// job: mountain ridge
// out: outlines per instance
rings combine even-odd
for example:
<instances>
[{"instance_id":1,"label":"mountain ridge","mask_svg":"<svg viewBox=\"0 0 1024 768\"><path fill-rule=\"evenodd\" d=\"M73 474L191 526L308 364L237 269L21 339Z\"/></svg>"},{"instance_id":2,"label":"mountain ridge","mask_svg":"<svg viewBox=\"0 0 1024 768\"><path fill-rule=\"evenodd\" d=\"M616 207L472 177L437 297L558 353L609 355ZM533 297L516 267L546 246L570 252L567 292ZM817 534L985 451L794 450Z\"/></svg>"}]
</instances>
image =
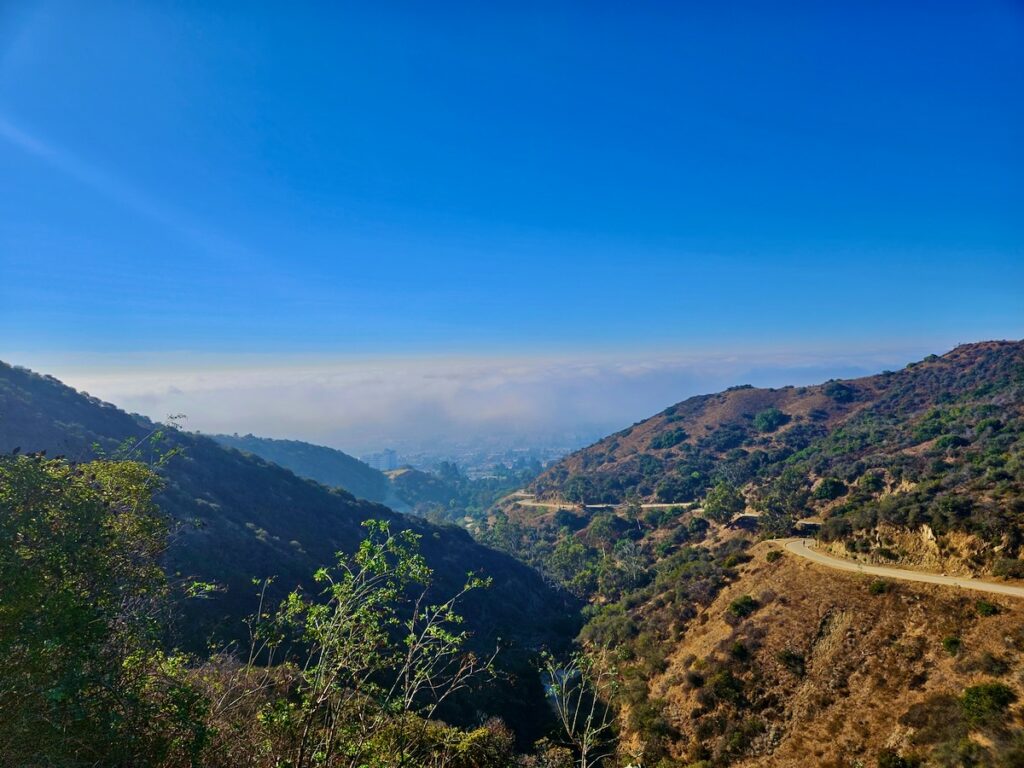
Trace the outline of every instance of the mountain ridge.
<instances>
[{"instance_id":1,"label":"mountain ridge","mask_svg":"<svg viewBox=\"0 0 1024 768\"><path fill-rule=\"evenodd\" d=\"M298 440L261 437L249 433L244 435L212 434L208 436L220 444L254 455L288 469L297 475L312 480L329 487L341 488L359 498L384 504L398 511L402 511L403 502L391 493L387 476L383 473L339 449Z\"/></svg>"},{"instance_id":2,"label":"mountain ridge","mask_svg":"<svg viewBox=\"0 0 1024 768\"><path fill-rule=\"evenodd\" d=\"M901 370L853 379L828 381L817 385L766 389L744 386L689 398L564 458L543 472L529 488L540 498L591 503L624 503L629 496L646 501L683 504L697 501L710 487L712 474L726 472L738 483L750 482L767 464L780 464L844 429L848 432L870 418L879 422L878 429L892 429L894 420L917 423L928 410L943 405L934 398L963 398L970 382L994 379L1002 388L1024 368L1024 342L992 341L961 345L942 356L930 356ZM867 455L870 445L848 446L847 454ZM912 444L909 439L894 447L902 451L926 444L927 438ZM1019 410L1019 404L1011 403L1013 414ZM986 404L998 409L998 400Z\"/></svg>"}]
</instances>

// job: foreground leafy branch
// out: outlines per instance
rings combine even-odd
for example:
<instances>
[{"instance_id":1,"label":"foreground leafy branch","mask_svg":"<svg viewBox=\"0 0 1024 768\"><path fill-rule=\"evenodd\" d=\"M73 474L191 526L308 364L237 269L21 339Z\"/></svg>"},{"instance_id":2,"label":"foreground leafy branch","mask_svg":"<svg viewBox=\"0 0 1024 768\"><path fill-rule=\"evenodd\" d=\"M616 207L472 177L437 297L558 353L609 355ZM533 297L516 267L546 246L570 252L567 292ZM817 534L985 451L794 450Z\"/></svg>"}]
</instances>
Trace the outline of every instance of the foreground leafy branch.
<instances>
[{"instance_id":1,"label":"foreground leafy branch","mask_svg":"<svg viewBox=\"0 0 1024 768\"><path fill-rule=\"evenodd\" d=\"M349 758L345 764L361 765L368 747L389 753L393 765L411 764L415 734L393 730L387 744L381 744L387 721L415 717L423 726L445 700L464 689L479 675L491 672L494 654L482 659L466 649L468 635L456 607L470 591L487 587L490 582L470 574L461 590L437 604L430 600L433 573L418 550L418 535L408 530L393 533L385 521L366 521L368 535L352 558L339 555L335 568L318 570L313 578L324 587L316 600L297 590L290 593L273 616L259 623L253 648L275 654L291 643L291 657L299 649L297 737L292 764L296 768L332 764L342 750ZM261 653L250 653L250 671Z\"/></svg>"},{"instance_id":2,"label":"foreground leafy branch","mask_svg":"<svg viewBox=\"0 0 1024 768\"><path fill-rule=\"evenodd\" d=\"M617 675L605 658L597 658L579 651L562 663L549 653L544 656L542 669L548 688L549 697L555 709L565 737L575 752L578 768L593 768L599 766L615 752L614 726L615 716L610 704L617 690Z\"/></svg>"}]
</instances>

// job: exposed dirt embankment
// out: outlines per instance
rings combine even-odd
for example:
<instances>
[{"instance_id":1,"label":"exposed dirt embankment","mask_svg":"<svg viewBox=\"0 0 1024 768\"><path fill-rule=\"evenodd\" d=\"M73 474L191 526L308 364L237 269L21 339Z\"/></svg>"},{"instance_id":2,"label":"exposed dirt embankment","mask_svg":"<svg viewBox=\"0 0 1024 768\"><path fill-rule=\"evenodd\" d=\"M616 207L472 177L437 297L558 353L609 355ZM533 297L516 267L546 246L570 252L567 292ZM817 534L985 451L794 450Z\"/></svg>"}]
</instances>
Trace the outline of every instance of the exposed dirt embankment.
<instances>
[{"instance_id":1,"label":"exposed dirt embankment","mask_svg":"<svg viewBox=\"0 0 1024 768\"><path fill-rule=\"evenodd\" d=\"M970 534L954 531L937 536L929 525L923 525L913 530L887 525L881 525L871 530L860 532L849 540L820 544L822 550L836 556L876 565L896 566L958 576L991 577L993 561L1005 554L1005 546L994 546Z\"/></svg>"},{"instance_id":2,"label":"exposed dirt embankment","mask_svg":"<svg viewBox=\"0 0 1024 768\"><path fill-rule=\"evenodd\" d=\"M755 559L744 568L741 578L725 590L678 641L664 671L651 681L650 697L665 701L665 715L676 732L672 737L673 753L682 763L704 760L742 766L784 767L873 765L882 749L923 756L970 743L999 759L1013 738L1021 738L1021 704L1010 705L996 732L965 720L958 699L968 686L999 681L1024 699L1024 601L993 599L995 611L983 603L979 612L977 595L942 587L901 583L882 584L862 576L834 572L786 553L771 563L765 557L775 546L766 542L754 548Z\"/></svg>"}]
</instances>

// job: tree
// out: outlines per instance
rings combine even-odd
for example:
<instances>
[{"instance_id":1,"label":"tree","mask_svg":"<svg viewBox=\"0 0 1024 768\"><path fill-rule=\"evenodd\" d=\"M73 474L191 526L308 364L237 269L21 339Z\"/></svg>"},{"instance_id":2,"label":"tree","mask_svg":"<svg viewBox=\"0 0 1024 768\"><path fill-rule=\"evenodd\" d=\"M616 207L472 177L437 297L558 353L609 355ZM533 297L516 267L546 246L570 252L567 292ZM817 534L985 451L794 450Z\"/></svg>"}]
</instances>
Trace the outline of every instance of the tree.
<instances>
[{"instance_id":1,"label":"tree","mask_svg":"<svg viewBox=\"0 0 1024 768\"><path fill-rule=\"evenodd\" d=\"M741 492L729 483L721 481L709 491L704 501L703 510L704 516L711 520L723 524L730 522L735 516L743 512L746 506L745 500Z\"/></svg>"},{"instance_id":2,"label":"tree","mask_svg":"<svg viewBox=\"0 0 1024 768\"><path fill-rule=\"evenodd\" d=\"M633 492L628 492L625 507L625 517L636 525L638 533L642 534L643 530L642 524L643 510L641 502L638 496Z\"/></svg>"},{"instance_id":3,"label":"tree","mask_svg":"<svg viewBox=\"0 0 1024 768\"><path fill-rule=\"evenodd\" d=\"M593 496L592 484L587 477L580 475L576 475L569 479L564 488L563 492L566 499L570 502L582 506L586 504L588 499Z\"/></svg>"},{"instance_id":4,"label":"tree","mask_svg":"<svg viewBox=\"0 0 1024 768\"><path fill-rule=\"evenodd\" d=\"M815 490L813 494L814 498L821 500L834 500L841 497L847 492L847 485L837 478L833 477L825 477Z\"/></svg>"},{"instance_id":5,"label":"tree","mask_svg":"<svg viewBox=\"0 0 1024 768\"><path fill-rule=\"evenodd\" d=\"M587 529L587 536L592 545L599 548L607 554L613 547L617 537L616 516L610 512L603 512L594 516Z\"/></svg>"},{"instance_id":6,"label":"tree","mask_svg":"<svg viewBox=\"0 0 1024 768\"><path fill-rule=\"evenodd\" d=\"M765 534L776 537L788 535L796 519L805 512L809 494L806 477L798 470L790 466L764 490L756 505L760 513L759 526Z\"/></svg>"},{"instance_id":7,"label":"tree","mask_svg":"<svg viewBox=\"0 0 1024 768\"><path fill-rule=\"evenodd\" d=\"M582 596L588 592L592 579L591 568L594 558L594 553L572 534L561 538L552 551L546 562L546 570L557 582L565 586L577 596Z\"/></svg>"},{"instance_id":8,"label":"tree","mask_svg":"<svg viewBox=\"0 0 1024 768\"><path fill-rule=\"evenodd\" d=\"M459 485L463 481L463 476L457 464L453 462L443 461L438 466L437 474L443 480L455 486Z\"/></svg>"},{"instance_id":9,"label":"tree","mask_svg":"<svg viewBox=\"0 0 1024 768\"><path fill-rule=\"evenodd\" d=\"M852 386L833 380L824 385L823 390L824 394L839 403L846 403L852 401L856 394L856 390Z\"/></svg>"},{"instance_id":10,"label":"tree","mask_svg":"<svg viewBox=\"0 0 1024 768\"><path fill-rule=\"evenodd\" d=\"M645 572L647 565L647 560L638 544L631 539L625 538L617 542L613 551L616 562L622 570L631 586L639 583Z\"/></svg>"},{"instance_id":11,"label":"tree","mask_svg":"<svg viewBox=\"0 0 1024 768\"><path fill-rule=\"evenodd\" d=\"M998 724L1006 718L1007 708L1017 700L1017 696L1012 689L1000 682L988 682L966 688L960 699L960 707L969 724L976 726L989 726Z\"/></svg>"}]
</instances>

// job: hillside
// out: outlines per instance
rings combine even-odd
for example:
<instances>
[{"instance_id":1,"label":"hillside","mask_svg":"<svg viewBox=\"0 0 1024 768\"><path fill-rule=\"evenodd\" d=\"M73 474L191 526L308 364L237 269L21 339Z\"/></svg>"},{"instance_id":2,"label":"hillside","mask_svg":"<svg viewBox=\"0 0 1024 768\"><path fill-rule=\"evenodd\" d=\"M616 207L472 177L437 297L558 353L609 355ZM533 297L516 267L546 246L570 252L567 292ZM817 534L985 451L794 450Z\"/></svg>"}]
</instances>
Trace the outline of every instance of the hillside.
<instances>
[{"instance_id":1,"label":"hillside","mask_svg":"<svg viewBox=\"0 0 1024 768\"><path fill-rule=\"evenodd\" d=\"M168 573L217 583L221 590L209 599L183 601L179 641L203 649L210 634L225 640L243 634L242 618L256 610L254 578L276 577L271 598L301 584L312 588L311 576L317 568L333 562L337 551L351 552L364 535L362 521L383 518L399 529L410 529L421 535L421 549L434 570L439 593L453 593L471 570L493 578L494 584L484 594L472 596L464 610L478 648L493 648L498 639L514 647L502 656L512 664L522 664L526 651L544 645L560 645L572 632L574 608L532 570L507 555L476 544L465 531L451 526L435 526L420 518L397 514L388 508L300 478L289 471L251 455L223 447L209 438L168 428L161 450L181 449L161 470L166 486L157 498L161 510L179 525L165 558ZM71 389L56 379L0 363L0 451L59 453L73 460L87 460L101 451L113 454L124 441L141 441L156 425ZM535 709L540 684L534 679L514 679L501 696L502 712L511 722L528 723L544 712Z\"/></svg>"},{"instance_id":2,"label":"hillside","mask_svg":"<svg viewBox=\"0 0 1024 768\"><path fill-rule=\"evenodd\" d=\"M445 507L458 498L459 492L453 483L436 475L409 467L403 467L385 473L396 495L413 506L424 506L433 505Z\"/></svg>"},{"instance_id":3,"label":"hillside","mask_svg":"<svg viewBox=\"0 0 1024 768\"><path fill-rule=\"evenodd\" d=\"M856 547L877 546L869 532L881 523L914 529L927 522L933 532L968 531L990 542L989 560L999 546L1002 558L1017 556L1024 519L1024 342L988 342L962 346L941 357L933 356L900 371L813 386L776 389L733 388L725 392L692 398L572 455L543 473L531 487L538 497L577 503L622 503L629 497L642 502L700 503L714 486L724 484L740 493L748 510L761 512L768 527L780 531L797 518L820 515L825 537L849 539L864 531Z\"/></svg>"},{"instance_id":4,"label":"hillside","mask_svg":"<svg viewBox=\"0 0 1024 768\"><path fill-rule=\"evenodd\" d=\"M384 474L340 450L295 440L283 440L260 437L249 434L243 436L218 434L209 436L222 445L256 456L290 470L298 476L313 480L328 487L342 488L358 498L396 506L389 503L389 482Z\"/></svg>"},{"instance_id":5,"label":"hillside","mask_svg":"<svg viewBox=\"0 0 1024 768\"><path fill-rule=\"evenodd\" d=\"M939 587L875 582L866 577L828 571L788 554L765 556L779 549L761 543L734 582L694 618L690 628L660 661L649 680L651 697L660 704L668 751L685 762L703 760L751 767L796 768L809 764L826 767L873 764L883 754L929 760L928 765L1019 765L1024 756L1024 728L1018 711L994 711L973 718L961 703L970 687L996 684L1005 687L1019 700L1024 698L1024 600L989 600ZM625 734L624 745L638 751L643 737L634 732Z\"/></svg>"},{"instance_id":6,"label":"hillside","mask_svg":"<svg viewBox=\"0 0 1024 768\"><path fill-rule=\"evenodd\" d=\"M588 602L580 642L599 663L614 669L622 757L645 765L772 766L807 764L838 766L1018 765L1022 735L1019 707L985 723L966 721L965 690L995 680L1020 697L1020 600L1004 598L997 616L978 616L973 606L978 597L948 587L880 584L799 560L792 553L769 555L765 538L817 532L820 548L848 560L992 579L1024 577L1024 343L988 342L968 345L878 376L771 390L743 387L687 400L564 459L543 473L527 490L501 499L477 531L478 537L525 560Z\"/></svg>"}]
</instances>

